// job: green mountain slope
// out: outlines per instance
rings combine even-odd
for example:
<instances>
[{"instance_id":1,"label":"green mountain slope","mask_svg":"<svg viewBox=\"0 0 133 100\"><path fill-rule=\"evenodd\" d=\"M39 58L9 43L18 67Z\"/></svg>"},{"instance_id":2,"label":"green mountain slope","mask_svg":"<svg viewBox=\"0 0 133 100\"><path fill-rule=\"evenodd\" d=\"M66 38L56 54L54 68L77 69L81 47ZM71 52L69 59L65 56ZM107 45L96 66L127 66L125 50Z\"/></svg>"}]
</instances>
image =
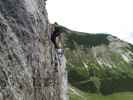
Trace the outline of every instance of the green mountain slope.
<instances>
[{"instance_id":1,"label":"green mountain slope","mask_svg":"<svg viewBox=\"0 0 133 100\"><path fill-rule=\"evenodd\" d=\"M73 31L63 27L59 27L64 33L64 41L65 55L67 59L68 78L71 85L70 90L71 98L72 96L72 90L75 91L81 91L86 94L90 93L94 93L102 95L110 95L114 93L128 92L132 92L133 90L133 45L130 44L121 40L114 36L107 34L91 34ZM77 99L69 99L72 100L79 100ZM78 93L81 94L83 93ZM79 97L80 98L83 96Z\"/></svg>"}]
</instances>

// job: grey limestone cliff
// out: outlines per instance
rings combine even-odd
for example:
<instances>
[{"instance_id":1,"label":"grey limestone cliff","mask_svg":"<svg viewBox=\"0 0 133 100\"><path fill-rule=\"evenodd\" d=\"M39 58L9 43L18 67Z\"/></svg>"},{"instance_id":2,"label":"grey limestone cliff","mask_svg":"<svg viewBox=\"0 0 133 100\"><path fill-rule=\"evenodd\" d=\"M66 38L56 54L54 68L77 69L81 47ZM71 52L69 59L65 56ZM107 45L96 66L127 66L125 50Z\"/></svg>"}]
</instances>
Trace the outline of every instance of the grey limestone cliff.
<instances>
[{"instance_id":1,"label":"grey limestone cliff","mask_svg":"<svg viewBox=\"0 0 133 100\"><path fill-rule=\"evenodd\" d=\"M45 7L45 4L46 0L0 0L0 100L64 100L64 98L62 98L62 89L64 78L62 77L64 72L59 72L60 66L60 65L55 66L55 57L56 59L55 51L51 42L48 37L49 29L49 24Z\"/></svg>"}]
</instances>

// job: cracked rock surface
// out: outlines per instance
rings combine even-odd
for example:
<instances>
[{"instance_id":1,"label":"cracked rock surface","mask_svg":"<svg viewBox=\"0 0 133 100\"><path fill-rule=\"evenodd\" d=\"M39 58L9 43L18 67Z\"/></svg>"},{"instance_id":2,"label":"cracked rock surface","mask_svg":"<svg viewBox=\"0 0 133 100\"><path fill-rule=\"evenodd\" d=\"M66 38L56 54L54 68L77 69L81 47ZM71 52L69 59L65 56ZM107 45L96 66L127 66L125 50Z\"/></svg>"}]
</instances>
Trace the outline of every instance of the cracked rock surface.
<instances>
[{"instance_id":1,"label":"cracked rock surface","mask_svg":"<svg viewBox=\"0 0 133 100\"><path fill-rule=\"evenodd\" d=\"M49 28L49 24L45 7L45 0L0 0L0 100L62 100L60 94L61 94L60 87L59 71L53 63L51 63L51 59L53 58L53 62L54 62L54 54L55 52L52 43L49 41L48 36Z\"/></svg>"}]
</instances>

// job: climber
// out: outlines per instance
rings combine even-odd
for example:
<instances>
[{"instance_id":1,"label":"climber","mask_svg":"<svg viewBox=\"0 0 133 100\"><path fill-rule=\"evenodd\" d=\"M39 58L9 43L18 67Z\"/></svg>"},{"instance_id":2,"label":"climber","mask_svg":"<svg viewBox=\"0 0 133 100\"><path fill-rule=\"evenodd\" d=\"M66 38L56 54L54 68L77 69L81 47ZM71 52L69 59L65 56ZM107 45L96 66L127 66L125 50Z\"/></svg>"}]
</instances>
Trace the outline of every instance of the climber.
<instances>
[{"instance_id":1,"label":"climber","mask_svg":"<svg viewBox=\"0 0 133 100\"><path fill-rule=\"evenodd\" d=\"M52 25L54 26L53 32L51 34L51 40L53 43L55 47L57 55L57 58L61 66L61 64L62 60L61 60L63 56L64 52L63 48L62 50L61 40L60 39L57 43L57 36L59 40L60 36L60 33L61 35L62 31L59 27L59 26L56 22Z\"/></svg>"},{"instance_id":2,"label":"climber","mask_svg":"<svg viewBox=\"0 0 133 100\"><path fill-rule=\"evenodd\" d=\"M53 43L56 49L59 49L60 48L58 44L57 43L56 39L61 33L60 28L59 30L58 25L55 21L54 25L54 29L52 33L51 34L51 40Z\"/></svg>"}]
</instances>

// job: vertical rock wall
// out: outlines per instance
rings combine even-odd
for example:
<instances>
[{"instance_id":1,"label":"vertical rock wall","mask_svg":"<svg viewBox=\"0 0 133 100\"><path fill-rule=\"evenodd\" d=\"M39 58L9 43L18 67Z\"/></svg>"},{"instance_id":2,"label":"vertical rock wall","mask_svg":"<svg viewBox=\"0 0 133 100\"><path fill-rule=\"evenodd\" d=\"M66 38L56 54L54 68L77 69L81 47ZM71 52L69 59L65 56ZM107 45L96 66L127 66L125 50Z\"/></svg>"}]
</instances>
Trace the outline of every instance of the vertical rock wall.
<instances>
[{"instance_id":1,"label":"vertical rock wall","mask_svg":"<svg viewBox=\"0 0 133 100\"><path fill-rule=\"evenodd\" d=\"M46 9L45 8L45 0L0 0L0 100L63 100L61 97L61 90L59 73L60 73L57 67L59 67L60 66L55 66L54 61L55 63L55 59L54 58L52 62L52 58L56 55L54 55L55 52L53 47L51 43L48 38L49 26Z\"/></svg>"}]
</instances>

